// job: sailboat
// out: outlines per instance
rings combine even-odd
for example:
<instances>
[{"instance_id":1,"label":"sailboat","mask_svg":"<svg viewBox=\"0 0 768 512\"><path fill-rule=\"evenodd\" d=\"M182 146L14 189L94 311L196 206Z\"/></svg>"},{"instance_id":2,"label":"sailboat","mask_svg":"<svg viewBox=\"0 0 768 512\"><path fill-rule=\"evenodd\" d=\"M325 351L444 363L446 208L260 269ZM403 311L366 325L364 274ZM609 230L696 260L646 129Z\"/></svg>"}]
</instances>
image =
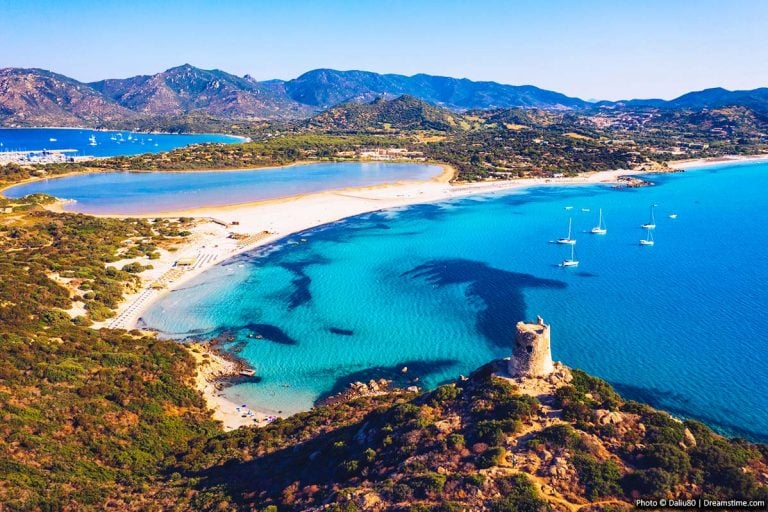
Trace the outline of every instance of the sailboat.
<instances>
[{"instance_id":1,"label":"sailboat","mask_svg":"<svg viewBox=\"0 0 768 512\"><path fill-rule=\"evenodd\" d=\"M672 219L676 219L678 217L677 213L671 213L670 215L669 213L669 218Z\"/></svg>"},{"instance_id":2,"label":"sailboat","mask_svg":"<svg viewBox=\"0 0 768 512\"><path fill-rule=\"evenodd\" d=\"M645 239L641 239L639 242L641 246L653 246L655 243L653 237L651 228L647 230L647 235Z\"/></svg>"},{"instance_id":3,"label":"sailboat","mask_svg":"<svg viewBox=\"0 0 768 512\"><path fill-rule=\"evenodd\" d=\"M656 227L655 219L654 214L654 207L656 206L655 204L650 206L650 219L648 223L642 225L642 228L650 230L655 229Z\"/></svg>"},{"instance_id":4,"label":"sailboat","mask_svg":"<svg viewBox=\"0 0 768 512\"><path fill-rule=\"evenodd\" d=\"M599 218L598 225L592 228L591 231L592 234L604 235L608 232L606 228L603 220L602 209L600 209L599 212Z\"/></svg>"},{"instance_id":5,"label":"sailboat","mask_svg":"<svg viewBox=\"0 0 768 512\"><path fill-rule=\"evenodd\" d=\"M571 238L572 226L572 218L569 218L569 224L568 233L566 237L558 239L556 242L559 244L568 244L572 245L576 243L576 240Z\"/></svg>"},{"instance_id":6,"label":"sailboat","mask_svg":"<svg viewBox=\"0 0 768 512\"><path fill-rule=\"evenodd\" d=\"M96 146L97 144L96 140L95 135L91 135L89 138L89 145L92 146Z\"/></svg>"},{"instance_id":7,"label":"sailboat","mask_svg":"<svg viewBox=\"0 0 768 512\"><path fill-rule=\"evenodd\" d=\"M579 261L575 259L575 255L574 252L575 248L574 245L571 245L571 254L569 259L566 259L561 262L560 267L575 267L579 265Z\"/></svg>"}]
</instances>

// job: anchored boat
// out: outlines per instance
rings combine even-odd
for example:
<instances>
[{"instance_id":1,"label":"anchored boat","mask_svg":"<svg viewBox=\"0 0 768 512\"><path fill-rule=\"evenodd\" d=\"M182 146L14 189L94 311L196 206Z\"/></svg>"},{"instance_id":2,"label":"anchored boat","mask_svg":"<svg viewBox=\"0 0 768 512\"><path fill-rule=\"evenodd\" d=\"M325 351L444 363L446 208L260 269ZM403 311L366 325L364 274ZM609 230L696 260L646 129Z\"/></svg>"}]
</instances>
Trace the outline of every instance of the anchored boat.
<instances>
[{"instance_id":1,"label":"anchored boat","mask_svg":"<svg viewBox=\"0 0 768 512\"><path fill-rule=\"evenodd\" d=\"M579 265L579 261L575 259L575 249L574 245L571 245L571 254L569 259L566 259L561 262L560 266L563 267L575 267Z\"/></svg>"},{"instance_id":2,"label":"anchored boat","mask_svg":"<svg viewBox=\"0 0 768 512\"><path fill-rule=\"evenodd\" d=\"M572 230L572 218L569 218L569 224L568 233L566 237L558 239L556 242L559 244L567 244L572 245L576 243L576 240L571 238Z\"/></svg>"},{"instance_id":3,"label":"anchored boat","mask_svg":"<svg viewBox=\"0 0 768 512\"><path fill-rule=\"evenodd\" d=\"M600 209L599 212L599 220L597 226L596 226L591 229L591 233L593 234L604 235L607 233L607 229L605 226L602 213L602 209Z\"/></svg>"},{"instance_id":4,"label":"anchored boat","mask_svg":"<svg viewBox=\"0 0 768 512\"><path fill-rule=\"evenodd\" d=\"M641 239L639 242L641 246L653 246L655 243L653 237L651 228L647 230L647 235L645 239Z\"/></svg>"},{"instance_id":5,"label":"anchored boat","mask_svg":"<svg viewBox=\"0 0 768 512\"><path fill-rule=\"evenodd\" d=\"M650 219L648 223L642 225L642 228L649 230L655 229L656 227L654 212L654 207L656 206L655 204L650 206Z\"/></svg>"}]
</instances>

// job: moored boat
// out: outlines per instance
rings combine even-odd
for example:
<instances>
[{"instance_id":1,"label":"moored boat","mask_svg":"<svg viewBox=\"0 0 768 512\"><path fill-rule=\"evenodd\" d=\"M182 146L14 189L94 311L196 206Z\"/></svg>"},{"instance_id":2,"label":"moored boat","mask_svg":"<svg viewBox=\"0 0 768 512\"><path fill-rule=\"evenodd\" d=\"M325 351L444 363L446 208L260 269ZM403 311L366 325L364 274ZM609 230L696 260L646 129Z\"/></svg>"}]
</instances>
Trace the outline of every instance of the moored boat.
<instances>
[{"instance_id":1,"label":"moored boat","mask_svg":"<svg viewBox=\"0 0 768 512\"><path fill-rule=\"evenodd\" d=\"M652 231L650 228L648 231L647 229L647 235L645 239L641 239L639 242L641 246L653 246L655 243L653 238Z\"/></svg>"},{"instance_id":2,"label":"moored boat","mask_svg":"<svg viewBox=\"0 0 768 512\"><path fill-rule=\"evenodd\" d=\"M579 261L575 259L575 248L572 244L571 247L571 253L570 258L566 259L561 262L560 267L575 267L579 265Z\"/></svg>"},{"instance_id":3,"label":"moored boat","mask_svg":"<svg viewBox=\"0 0 768 512\"><path fill-rule=\"evenodd\" d=\"M561 244L567 244L572 245L576 243L575 239L571 238L572 232L572 218L569 219L569 224L568 233L566 237L560 238L556 241L556 243Z\"/></svg>"},{"instance_id":4,"label":"moored boat","mask_svg":"<svg viewBox=\"0 0 768 512\"><path fill-rule=\"evenodd\" d=\"M656 227L654 212L654 207L656 206L655 204L650 206L650 218L648 223L642 225L641 227L645 229L650 230L655 229Z\"/></svg>"},{"instance_id":5,"label":"moored boat","mask_svg":"<svg viewBox=\"0 0 768 512\"><path fill-rule=\"evenodd\" d=\"M607 233L607 229L605 226L602 213L602 209L600 209L599 212L599 220L597 226L593 227L590 232L593 234L604 235Z\"/></svg>"}]
</instances>

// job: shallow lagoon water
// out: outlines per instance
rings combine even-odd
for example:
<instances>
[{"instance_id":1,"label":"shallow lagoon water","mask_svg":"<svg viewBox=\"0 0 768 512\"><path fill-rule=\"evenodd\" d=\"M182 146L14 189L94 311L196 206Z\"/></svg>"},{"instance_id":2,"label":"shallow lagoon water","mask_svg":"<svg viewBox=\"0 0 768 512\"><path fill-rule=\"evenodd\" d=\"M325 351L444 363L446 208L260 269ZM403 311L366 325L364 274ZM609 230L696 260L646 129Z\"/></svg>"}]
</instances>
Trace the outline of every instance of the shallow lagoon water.
<instances>
[{"instance_id":1,"label":"shallow lagoon water","mask_svg":"<svg viewBox=\"0 0 768 512\"><path fill-rule=\"evenodd\" d=\"M542 188L421 205L358 216L292 236L267 248L226 261L159 301L145 314L144 323L173 338L208 338L226 333L236 338L225 346L252 364L262 380L229 387L225 393L233 400L287 413L309 408L318 399L356 380L383 377L404 381L418 377L418 385L432 387L467 373L487 361L510 354L515 322L541 315L551 324L554 358L608 380L627 397L645 401L681 416L699 419L728 434L768 441L768 314L768 265L764 264L768 243L768 215L763 194L768 188L768 164L714 167L685 173L651 177L655 187L617 191L604 186ZM570 249L547 242L564 235L572 215L579 268L564 269L557 266ZM656 246L639 247L650 204L657 204ZM585 233L596 223L598 208L603 208L608 231L605 237Z\"/></svg>"},{"instance_id":2,"label":"shallow lagoon water","mask_svg":"<svg viewBox=\"0 0 768 512\"><path fill-rule=\"evenodd\" d=\"M14 198L36 193L43 193L62 199L70 199L76 201L64 206L65 210L96 214L143 214L251 202L352 187L364 187L406 180L427 181L443 172L440 166L420 164L357 163L322 163L250 170L139 173L135 172L116 172L85 174L31 182L7 189L4 195Z\"/></svg>"}]
</instances>

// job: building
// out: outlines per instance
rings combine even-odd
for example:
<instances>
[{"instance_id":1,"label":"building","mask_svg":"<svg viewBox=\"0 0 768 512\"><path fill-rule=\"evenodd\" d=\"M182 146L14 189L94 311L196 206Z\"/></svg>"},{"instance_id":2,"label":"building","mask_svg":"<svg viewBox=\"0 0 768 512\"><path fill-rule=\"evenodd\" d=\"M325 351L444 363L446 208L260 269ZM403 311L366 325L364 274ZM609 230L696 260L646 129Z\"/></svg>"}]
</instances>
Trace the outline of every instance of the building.
<instances>
[{"instance_id":1,"label":"building","mask_svg":"<svg viewBox=\"0 0 768 512\"><path fill-rule=\"evenodd\" d=\"M514 377L547 377L555 370L551 354L550 339L550 326L544 323L543 319L539 316L536 323L529 324L521 321L517 323L515 341L513 352L508 364L508 373Z\"/></svg>"}]
</instances>

